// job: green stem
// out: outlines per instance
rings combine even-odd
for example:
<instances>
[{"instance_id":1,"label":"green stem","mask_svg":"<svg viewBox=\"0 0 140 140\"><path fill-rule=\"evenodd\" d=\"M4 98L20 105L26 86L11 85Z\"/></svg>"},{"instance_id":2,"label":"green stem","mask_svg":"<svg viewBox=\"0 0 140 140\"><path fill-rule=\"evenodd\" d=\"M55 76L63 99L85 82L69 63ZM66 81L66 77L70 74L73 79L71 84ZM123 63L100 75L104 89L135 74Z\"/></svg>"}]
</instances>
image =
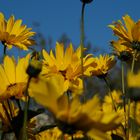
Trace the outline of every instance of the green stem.
<instances>
[{"instance_id":1,"label":"green stem","mask_svg":"<svg viewBox=\"0 0 140 140\"><path fill-rule=\"evenodd\" d=\"M31 78L30 76L27 83L27 85L25 93L25 100L24 113L23 127L22 130L23 128L22 132L22 136L21 140L28 140L27 127L26 129L27 125L28 113L29 104L29 100L27 99L29 99L28 92L29 85Z\"/></svg>"},{"instance_id":2,"label":"green stem","mask_svg":"<svg viewBox=\"0 0 140 140\"><path fill-rule=\"evenodd\" d=\"M132 61L131 69L131 73L135 72L134 71L135 61L135 59L137 52L135 49Z\"/></svg>"},{"instance_id":3,"label":"green stem","mask_svg":"<svg viewBox=\"0 0 140 140\"><path fill-rule=\"evenodd\" d=\"M71 137L72 140L74 140L73 134Z\"/></svg>"},{"instance_id":4,"label":"green stem","mask_svg":"<svg viewBox=\"0 0 140 140\"><path fill-rule=\"evenodd\" d=\"M122 69L121 74L121 76L122 80L121 78L122 82L122 87L123 101L124 112L125 122L125 130L126 128L126 106L125 108L126 101L126 97L125 88L124 75L124 63L125 62L121 61L121 71Z\"/></svg>"},{"instance_id":5,"label":"green stem","mask_svg":"<svg viewBox=\"0 0 140 140\"><path fill-rule=\"evenodd\" d=\"M81 70L82 76L83 88L85 88L84 85L84 70L83 65L84 51L84 41L85 37L84 30L84 17L85 5L87 4L83 3L82 5L81 18L81 34L80 39L81 53Z\"/></svg>"},{"instance_id":6,"label":"green stem","mask_svg":"<svg viewBox=\"0 0 140 140\"><path fill-rule=\"evenodd\" d=\"M107 80L106 77L103 77L104 80L107 86L109 91L109 95L111 98L113 107L116 112L117 110L113 97L111 93L112 89L111 86Z\"/></svg>"},{"instance_id":7,"label":"green stem","mask_svg":"<svg viewBox=\"0 0 140 140\"><path fill-rule=\"evenodd\" d=\"M3 55L4 56L3 59L6 55L6 51L7 47L4 41L2 41L2 45L4 46Z\"/></svg>"},{"instance_id":8,"label":"green stem","mask_svg":"<svg viewBox=\"0 0 140 140\"><path fill-rule=\"evenodd\" d=\"M127 138L129 140L130 126L130 118L129 120L130 114L130 105L131 101L129 97L128 102L128 125ZM137 52L138 51L134 50L133 59L132 59L131 72L132 74L134 72L135 60L135 59Z\"/></svg>"},{"instance_id":9,"label":"green stem","mask_svg":"<svg viewBox=\"0 0 140 140\"><path fill-rule=\"evenodd\" d=\"M6 45L4 45L4 57L6 54Z\"/></svg>"}]
</instances>

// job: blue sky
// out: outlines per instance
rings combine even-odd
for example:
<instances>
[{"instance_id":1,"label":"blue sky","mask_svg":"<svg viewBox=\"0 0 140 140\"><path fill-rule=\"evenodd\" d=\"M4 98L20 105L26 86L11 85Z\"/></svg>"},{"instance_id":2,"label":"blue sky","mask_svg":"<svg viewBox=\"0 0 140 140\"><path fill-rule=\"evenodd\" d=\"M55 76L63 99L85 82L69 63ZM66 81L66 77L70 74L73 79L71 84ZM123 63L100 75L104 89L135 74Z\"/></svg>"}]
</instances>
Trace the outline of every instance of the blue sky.
<instances>
[{"instance_id":1,"label":"blue sky","mask_svg":"<svg viewBox=\"0 0 140 140\"><path fill-rule=\"evenodd\" d=\"M28 27L33 27L32 23L35 22L39 22L41 26L39 28L40 32L42 32L46 38L51 35L55 43L58 39L64 33L65 33L69 36L72 41L72 43L77 45L78 46L80 42L80 22L81 4L80 0L1 0L0 3L0 11L4 13L6 18L9 18L11 14L14 14L16 19L20 18L21 19L23 20L23 23L28 25ZM128 14L136 21L140 18L140 11L139 7L140 3L140 0L94 0L92 3L86 6L85 17L85 26L86 40L91 42L93 46L99 46L103 48L104 48L104 50L108 51L109 41L113 39L112 31L106 26L116 20L121 19L123 15Z\"/></svg>"}]
</instances>

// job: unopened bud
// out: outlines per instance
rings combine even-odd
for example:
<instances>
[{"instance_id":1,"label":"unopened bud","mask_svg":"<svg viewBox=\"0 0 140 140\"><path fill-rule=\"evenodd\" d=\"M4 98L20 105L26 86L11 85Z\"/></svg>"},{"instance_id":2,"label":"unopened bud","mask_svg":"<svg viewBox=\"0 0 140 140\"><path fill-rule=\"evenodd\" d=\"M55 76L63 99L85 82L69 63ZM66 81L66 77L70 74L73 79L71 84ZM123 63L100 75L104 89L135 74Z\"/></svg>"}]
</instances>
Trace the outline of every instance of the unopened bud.
<instances>
[{"instance_id":1,"label":"unopened bud","mask_svg":"<svg viewBox=\"0 0 140 140\"><path fill-rule=\"evenodd\" d=\"M26 71L27 73L30 77L34 77L38 76L38 75L41 71L42 67L42 63L40 61L36 60L31 60L28 67Z\"/></svg>"},{"instance_id":2,"label":"unopened bud","mask_svg":"<svg viewBox=\"0 0 140 140\"><path fill-rule=\"evenodd\" d=\"M86 4L90 3L94 0L79 0L82 2Z\"/></svg>"}]
</instances>

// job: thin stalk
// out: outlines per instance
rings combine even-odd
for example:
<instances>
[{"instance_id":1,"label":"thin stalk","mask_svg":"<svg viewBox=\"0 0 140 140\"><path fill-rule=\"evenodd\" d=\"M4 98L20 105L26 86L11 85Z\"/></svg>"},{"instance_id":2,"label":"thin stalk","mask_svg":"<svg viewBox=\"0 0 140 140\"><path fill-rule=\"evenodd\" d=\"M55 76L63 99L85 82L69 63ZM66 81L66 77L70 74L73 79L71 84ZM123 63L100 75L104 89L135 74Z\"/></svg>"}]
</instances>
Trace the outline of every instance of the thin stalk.
<instances>
[{"instance_id":1,"label":"thin stalk","mask_svg":"<svg viewBox=\"0 0 140 140\"><path fill-rule=\"evenodd\" d=\"M116 112L117 110L113 97L111 93L112 89L111 86L107 80L106 77L103 77L104 80L107 86L109 91L109 95L111 98L113 107Z\"/></svg>"},{"instance_id":2,"label":"thin stalk","mask_svg":"<svg viewBox=\"0 0 140 140\"><path fill-rule=\"evenodd\" d=\"M137 52L135 49L132 61L131 69L131 73L135 72L134 71L135 61L135 59Z\"/></svg>"},{"instance_id":3,"label":"thin stalk","mask_svg":"<svg viewBox=\"0 0 140 140\"><path fill-rule=\"evenodd\" d=\"M71 137L72 140L74 140L73 134Z\"/></svg>"},{"instance_id":4,"label":"thin stalk","mask_svg":"<svg viewBox=\"0 0 140 140\"><path fill-rule=\"evenodd\" d=\"M6 55L6 52L7 46L3 40L2 43L3 47L4 45L3 54L3 59Z\"/></svg>"},{"instance_id":5,"label":"thin stalk","mask_svg":"<svg viewBox=\"0 0 140 140\"><path fill-rule=\"evenodd\" d=\"M25 92L25 100L24 113L23 127L22 130L23 128L22 132L22 136L21 140L28 140L27 128L25 127L27 127L27 123L28 113L29 104L28 97L29 99L28 92L29 85L31 78L30 76L27 83L27 86Z\"/></svg>"},{"instance_id":6,"label":"thin stalk","mask_svg":"<svg viewBox=\"0 0 140 140\"><path fill-rule=\"evenodd\" d=\"M125 130L126 128L126 106L125 108L126 101L126 97L125 88L124 75L124 63L125 62L121 61L121 76L122 80L121 78L122 82L121 80L122 84L122 88L123 100L124 113L125 121Z\"/></svg>"},{"instance_id":7,"label":"thin stalk","mask_svg":"<svg viewBox=\"0 0 140 140\"><path fill-rule=\"evenodd\" d=\"M129 97L128 102L128 125L127 138L129 140L130 126L130 118L129 120L130 114L130 104L131 102ZM137 52L135 49L133 56L131 68L131 73L135 72L134 71L135 61L135 59Z\"/></svg>"},{"instance_id":8,"label":"thin stalk","mask_svg":"<svg viewBox=\"0 0 140 140\"><path fill-rule=\"evenodd\" d=\"M84 28L84 17L85 5L87 4L83 3L82 5L81 18L81 29L80 27L81 31L80 41L81 51L81 69L82 77L83 87L85 90L84 81L84 70L83 65L84 51L84 41L85 37Z\"/></svg>"},{"instance_id":9,"label":"thin stalk","mask_svg":"<svg viewBox=\"0 0 140 140\"><path fill-rule=\"evenodd\" d=\"M6 54L6 48L7 48L5 44L4 46L4 57Z\"/></svg>"}]
</instances>

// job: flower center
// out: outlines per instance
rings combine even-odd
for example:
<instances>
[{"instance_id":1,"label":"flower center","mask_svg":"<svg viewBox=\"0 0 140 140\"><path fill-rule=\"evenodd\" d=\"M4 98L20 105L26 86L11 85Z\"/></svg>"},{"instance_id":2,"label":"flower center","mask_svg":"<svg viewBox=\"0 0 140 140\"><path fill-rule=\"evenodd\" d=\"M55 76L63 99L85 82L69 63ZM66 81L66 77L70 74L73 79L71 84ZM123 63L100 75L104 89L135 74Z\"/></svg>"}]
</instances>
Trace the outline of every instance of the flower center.
<instances>
[{"instance_id":1,"label":"flower center","mask_svg":"<svg viewBox=\"0 0 140 140\"><path fill-rule=\"evenodd\" d=\"M58 121L58 128L65 134L73 135L79 130L75 130L77 129L72 125L70 125L64 122L60 121Z\"/></svg>"},{"instance_id":2,"label":"flower center","mask_svg":"<svg viewBox=\"0 0 140 140\"><path fill-rule=\"evenodd\" d=\"M131 46L132 48L137 50L140 51L140 42L138 41L133 41L131 44Z\"/></svg>"}]
</instances>

